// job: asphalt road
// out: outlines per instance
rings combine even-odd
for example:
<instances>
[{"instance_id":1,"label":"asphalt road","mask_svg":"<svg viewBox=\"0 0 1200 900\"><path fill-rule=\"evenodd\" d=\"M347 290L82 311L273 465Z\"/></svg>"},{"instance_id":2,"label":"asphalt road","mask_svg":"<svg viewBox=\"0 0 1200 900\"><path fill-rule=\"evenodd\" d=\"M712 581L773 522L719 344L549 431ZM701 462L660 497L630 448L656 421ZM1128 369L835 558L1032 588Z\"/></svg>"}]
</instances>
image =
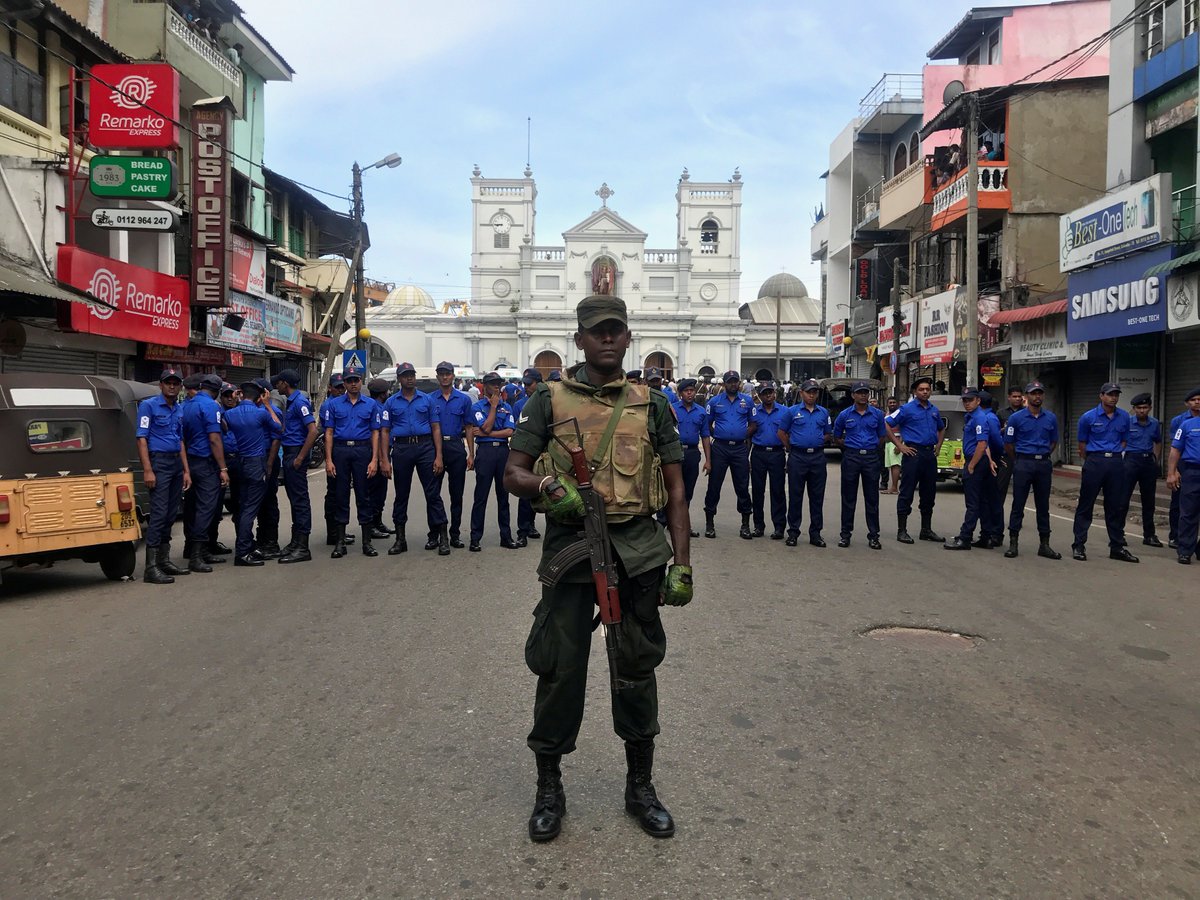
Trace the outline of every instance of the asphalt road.
<instances>
[{"instance_id":1,"label":"asphalt road","mask_svg":"<svg viewBox=\"0 0 1200 900\"><path fill-rule=\"evenodd\" d=\"M1179 567L1168 550L1147 550L1138 566L1107 561L1096 530L1091 561L1003 560L998 552L947 553L931 542L905 547L892 540L894 498L884 498L885 550L869 552L862 527L849 550L740 540L728 486L717 539L694 541L697 598L688 608L664 610L670 650L659 673L662 710L655 782L679 823L673 841L647 838L622 811L624 757L608 718L602 646L593 647L594 676L579 751L564 762L569 813L558 841L533 846L525 833L535 779L526 745L534 683L521 656L535 598L536 550L499 549L492 516L482 555L457 551L446 559L416 548L402 557L329 559L322 544L311 564L191 575L170 588L104 581L97 568L79 564L6 574L0 607L0 897L962 897L1200 897L1200 731L1197 567ZM879 625L933 626L976 638L883 641L861 633ZM962 514L961 492L942 490L934 524L950 533ZM827 538L836 537L836 496L827 497ZM1057 549L1069 549L1068 522L1055 519Z\"/></svg>"}]
</instances>

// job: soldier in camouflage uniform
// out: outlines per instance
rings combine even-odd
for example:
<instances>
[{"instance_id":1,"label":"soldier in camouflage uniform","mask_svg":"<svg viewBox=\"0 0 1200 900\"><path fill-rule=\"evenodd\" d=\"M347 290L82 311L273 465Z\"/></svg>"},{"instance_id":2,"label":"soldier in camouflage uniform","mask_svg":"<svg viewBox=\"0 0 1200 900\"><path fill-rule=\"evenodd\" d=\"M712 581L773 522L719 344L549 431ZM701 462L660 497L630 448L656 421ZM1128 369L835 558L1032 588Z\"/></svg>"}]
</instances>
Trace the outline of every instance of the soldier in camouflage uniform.
<instances>
[{"instance_id":1,"label":"soldier in camouflage uniform","mask_svg":"<svg viewBox=\"0 0 1200 900\"><path fill-rule=\"evenodd\" d=\"M629 384L621 367L630 339L625 304L617 297L596 295L586 298L577 308L576 344L586 361L563 373L563 382L540 384L525 406L513 436L505 476L505 487L516 496L534 498L548 512L541 567L578 539L584 506L561 449L551 441L550 424L574 417L579 423L585 452L593 466L593 488L604 497L612 552L617 568L622 621L619 626L618 676L631 684L614 693L612 703L614 730L625 742L627 764L626 809L651 836L673 836L675 822L657 796L651 780L655 737L659 731L655 669L665 656L666 642L658 605L684 605L692 599L688 515L681 469L682 449L667 397L649 386ZM588 561L584 559L552 587L544 585L526 647L526 663L538 677L533 728L527 739L537 761L538 787L529 829L533 841L551 840L559 834L565 805L560 766L561 755L573 752L582 719L595 598ZM655 523L654 514L666 502L672 542ZM573 445L574 430L558 435Z\"/></svg>"}]
</instances>

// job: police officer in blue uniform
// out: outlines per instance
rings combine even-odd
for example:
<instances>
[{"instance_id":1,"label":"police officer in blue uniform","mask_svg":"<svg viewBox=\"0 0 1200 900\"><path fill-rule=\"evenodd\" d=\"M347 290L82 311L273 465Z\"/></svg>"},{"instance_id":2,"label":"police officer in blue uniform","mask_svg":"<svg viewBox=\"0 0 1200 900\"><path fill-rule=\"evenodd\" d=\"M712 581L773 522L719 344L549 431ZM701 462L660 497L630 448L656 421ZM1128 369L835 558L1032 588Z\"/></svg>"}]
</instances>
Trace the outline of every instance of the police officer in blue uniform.
<instances>
[{"instance_id":1,"label":"police officer in blue uniform","mask_svg":"<svg viewBox=\"0 0 1200 900\"><path fill-rule=\"evenodd\" d=\"M1161 548L1163 544L1156 534L1155 522L1157 478L1159 473L1163 438L1161 422L1150 414L1152 401L1150 393L1141 393L1132 398L1131 405L1134 414L1130 421L1130 428L1126 443L1124 461L1125 495L1123 519L1127 521L1127 516L1135 490L1140 490L1142 511L1143 545Z\"/></svg>"},{"instance_id":2,"label":"police officer in blue uniform","mask_svg":"<svg viewBox=\"0 0 1200 900\"><path fill-rule=\"evenodd\" d=\"M995 477L989 479L985 482L980 513L980 538L971 546L982 549L994 549L1003 545L1004 527L1003 500L1000 485L1000 478L1008 473L1001 422L993 407L993 401L989 392L984 389L978 389L980 412L988 417L988 428L989 456L996 469Z\"/></svg>"},{"instance_id":3,"label":"police officer in blue uniform","mask_svg":"<svg viewBox=\"0 0 1200 900\"><path fill-rule=\"evenodd\" d=\"M1168 548L1173 549L1178 549L1177 535L1179 512L1179 491L1171 491L1168 516L1169 525ZM1166 431L1166 438L1168 445L1181 424L1191 416L1191 412L1187 404L1183 412L1173 417Z\"/></svg>"},{"instance_id":4,"label":"police officer in blue uniform","mask_svg":"<svg viewBox=\"0 0 1200 900\"><path fill-rule=\"evenodd\" d=\"M1110 559L1134 563L1140 561L1125 546L1124 526L1125 488L1123 453L1130 428L1130 415L1117 406L1121 392L1119 385L1106 382L1101 388L1099 405L1080 416L1077 432L1079 456L1084 460L1074 524L1073 560L1086 561L1086 543L1092 522L1095 502L1102 490L1104 495L1103 509L1110 547Z\"/></svg>"},{"instance_id":5,"label":"police officer in blue uniform","mask_svg":"<svg viewBox=\"0 0 1200 900\"><path fill-rule=\"evenodd\" d=\"M372 510L371 533L373 539L383 539L392 535L393 531L384 524L383 515L386 504L388 485L391 478L383 473L383 464L389 457L388 448L381 443L379 464L379 470L368 479L368 493ZM390 388L389 382L381 378L374 378L367 382L368 396L382 407L388 399Z\"/></svg>"},{"instance_id":6,"label":"police officer in blue uniform","mask_svg":"<svg viewBox=\"0 0 1200 900\"><path fill-rule=\"evenodd\" d=\"M209 533L214 519L217 515L223 487L230 483L222 439L221 409L216 399L224 383L217 375L202 375L195 395L183 403L181 427L192 482L184 503L185 551L190 572L211 573L213 563L223 563L224 559L208 552Z\"/></svg>"},{"instance_id":7,"label":"police officer in blue uniform","mask_svg":"<svg viewBox=\"0 0 1200 900\"><path fill-rule=\"evenodd\" d=\"M1195 387L1187 396L1188 413L1179 419L1179 424L1172 435L1167 471L1167 483L1169 488L1179 495L1179 521L1177 533L1177 554L1178 562L1186 565L1191 564L1193 557L1200 558L1200 387Z\"/></svg>"},{"instance_id":8,"label":"police officer in blue uniform","mask_svg":"<svg viewBox=\"0 0 1200 900\"><path fill-rule=\"evenodd\" d=\"M726 471L730 474L737 500L737 508L742 521L739 537L751 540L750 517L753 509L749 491L749 465L746 443L754 435L755 425L749 420L754 405L750 395L740 392L741 376L736 370L729 370L723 376L724 391L711 399L707 406L709 427L712 438L712 461L710 478L704 504L706 520L705 538L716 538L715 516Z\"/></svg>"},{"instance_id":9,"label":"police officer in blue uniform","mask_svg":"<svg viewBox=\"0 0 1200 900\"><path fill-rule=\"evenodd\" d=\"M541 535L536 526L536 515L530 499L519 497L517 507L517 543L526 548L529 539L540 539ZM514 416L519 422L522 410L542 380L541 372L533 366L524 370L522 381L523 391L512 405Z\"/></svg>"},{"instance_id":10,"label":"police officer in blue uniform","mask_svg":"<svg viewBox=\"0 0 1200 900\"><path fill-rule=\"evenodd\" d=\"M1033 493L1039 541L1038 556L1056 561L1062 556L1050 547L1050 501L1053 465L1051 455L1060 438L1059 424L1056 415L1043 407L1045 391L1042 382L1035 381L1025 384L1023 408L1012 411L1008 417L1004 433L1005 451L1010 463L1012 496L1009 520L1009 545L1004 554L1005 558L1017 558L1019 551L1019 535L1023 521L1025 503L1031 489Z\"/></svg>"},{"instance_id":11,"label":"police officer in blue uniform","mask_svg":"<svg viewBox=\"0 0 1200 900\"><path fill-rule=\"evenodd\" d=\"M266 460L267 477L264 483L264 493L257 520L256 555L261 555L265 560L281 558L283 551L278 542L280 517L278 499L281 465L280 455L277 451L272 457ZM260 392L260 398L264 407L274 414L274 418L278 421L281 436L284 418L282 408L277 404L271 394L272 388L271 382L266 378L252 379Z\"/></svg>"},{"instance_id":12,"label":"police officer in blue uniform","mask_svg":"<svg viewBox=\"0 0 1200 900\"><path fill-rule=\"evenodd\" d=\"M324 515L327 533L326 546L336 546L339 529L337 517L337 479L329 475L327 470L326 485L326 492L324 500ZM326 396L317 412L317 417L319 432L318 437L324 450L324 421L322 413L325 405L331 400L346 395L346 389L342 373L332 373L329 379ZM345 527L340 529L345 544L350 545L354 543L355 535L346 533ZM328 463L329 457L327 452L325 458Z\"/></svg>"},{"instance_id":13,"label":"police officer in blue uniform","mask_svg":"<svg viewBox=\"0 0 1200 900\"><path fill-rule=\"evenodd\" d=\"M965 511L963 523L957 536L945 541L944 548L948 550L971 550L974 531L984 512L987 493L987 484L995 478L996 466L991 456L989 433L992 427L991 418L980 406L979 391L968 387L961 396L965 413L963 436L963 484L965 500Z\"/></svg>"},{"instance_id":14,"label":"police officer in blue uniform","mask_svg":"<svg viewBox=\"0 0 1200 900\"><path fill-rule=\"evenodd\" d=\"M833 425L832 436L843 452L841 467L841 531L837 546L843 548L850 547L860 481L862 486L868 537L868 548L881 551L879 514L880 466L878 450L882 445L887 433L882 410L869 404L870 390L868 383L859 381L853 384L851 390L853 405L839 413Z\"/></svg>"},{"instance_id":15,"label":"police officer in blue uniform","mask_svg":"<svg viewBox=\"0 0 1200 900\"><path fill-rule=\"evenodd\" d=\"M679 401L673 405L683 452L682 473L687 504L690 508L700 470L700 462L703 457L703 469L706 475L711 471L711 433L709 428L707 411L703 405L696 403L697 381L693 378L685 378L678 382ZM690 530L690 537L699 537L699 531Z\"/></svg>"},{"instance_id":16,"label":"police officer in blue uniform","mask_svg":"<svg viewBox=\"0 0 1200 900\"><path fill-rule=\"evenodd\" d=\"M790 409L776 404L777 387L771 380L759 385L759 395L763 404L756 405L751 414L751 421L755 427L751 440L750 460L751 476L751 491L754 527L753 537L762 537L765 533L765 496L769 481L771 518L773 526L771 540L783 540L786 522L787 504L785 487L786 455L780 432L788 429L790 422Z\"/></svg>"},{"instance_id":17,"label":"police officer in blue uniform","mask_svg":"<svg viewBox=\"0 0 1200 900\"><path fill-rule=\"evenodd\" d=\"M801 402L788 409L788 419L778 433L788 454L787 468L789 485L786 546L796 546L802 521L804 492L807 488L810 516L809 543L823 549L827 543L822 539L824 495L827 481L827 467L824 448L832 443L832 421L828 410L816 403L821 385L814 379L809 379L801 384Z\"/></svg>"},{"instance_id":18,"label":"police officer in blue uniform","mask_svg":"<svg viewBox=\"0 0 1200 900\"><path fill-rule=\"evenodd\" d=\"M651 388L661 391L672 405L678 402L678 397L669 385L664 384L664 376L661 368L652 366L645 369L645 376L646 382Z\"/></svg>"},{"instance_id":19,"label":"police officer in blue uniform","mask_svg":"<svg viewBox=\"0 0 1200 900\"><path fill-rule=\"evenodd\" d=\"M439 388L429 394L437 409L442 439L443 472L437 476L437 493L441 494L443 480L449 479L448 491L450 500L449 519L449 543L452 548L461 549L465 546L461 539L463 500L466 471L474 466L474 446L470 438L472 400L468 394L454 388L454 366L449 360L437 363L436 371Z\"/></svg>"},{"instance_id":20,"label":"police officer in blue uniform","mask_svg":"<svg viewBox=\"0 0 1200 900\"><path fill-rule=\"evenodd\" d=\"M281 565L312 560L309 542L312 524L311 505L308 486L308 463L310 451L317 438L318 430L311 400L298 387L300 380L299 373L290 367L274 375L271 380L286 402L284 413L282 470L285 491L289 501L292 521L291 539L279 558Z\"/></svg>"},{"instance_id":21,"label":"police officer in blue uniform","mask_svg":"<svg viewBox=\"0 0 1200 900\"><path fill-rule=\"evenodd\" d=\"M325 436L327 474L335 479L336 501L335 545L330 558L339 559L346 555L345 531L349 523L350 494L353 487L358 520L362 533L362 554L369 557L379 556L371 542L371 523L373 513L368 492L368 480L379 468L379 430L382 426L382 408L372 399L361 394L364 369L351 364L343 369L344 394L327 400L321 410Z\"/></svg>"},{"instance_id":22,"label":"police officer in blue uniform","mask_svg":"<svg viewBox=\"0 0 1200 900\"><path fill-rule=\"evenodd\" d=\"M474 470L476 478L471 517L470 552L480 552L489 492L494 489L498 505L497 512L502 548L519 549L521 545L511 538L509 495L503 484L503 476L508 456L508 440L515 428L516 421L509 406L500 399L504 378L494 370L483 377L484 396L472 406L473 431L476 447Z\"/></svg>"},{"instance_id":23,"label":"police officer in blue uniform","mask_svg":"<svg viewBox=\"0 0 1200 900\"><path fill-rule=\"evenodd\" d=\"M402 362L397 367L397 379L401 389L386 400L381 413L381 451L383 473L395 477L395 496L392 516L395 529L395 541L387 554L396 555L407 551L406 530L409 497L414 471L420 483L425 497L429 539L425 549L437 549L440 555L450 555L450 548L446 515L439 488L438 477L443 470L442 441L438 409L431 396L415 389L416 371L412 363Z\"/></svg>"},{"instance_id":24,"label":"police officer in blue uniform","mask_svg":"<svg viewBox=\"0 0 1200 900\"><path fill-rule=\"evenodd\" d=\"M913 399L885 418L888 436L901 455L901 479L897 504L897 541L910 545L914 542L907 530L907 522L912 510L914 495L918 493L921 523L920 540L943 542L943 538L932 530L932 515L936 500L937 461L944 435L944 426L938 409L929 400L932 393L932 377L922 376L912 382Z\"/></svg>"},{"instance_id":25,"label":"police officer in blue uniform","mask_svg":"<svg viewBox=\"0 0 1200 900\"><path fill-rule=\"evenodd\" d=\"M170 559L171 528L184 490L190 487L191 481L187 457L182 439L182 404L178 401L183 380L177 369L165 368L160 376L160 395L140 401L138 408L138 422L135 433L144 482L149 491L150 510L145 535L145 558L144 581L153 584L171 584L175 576L190 574L188 570L177 566Z\"/></svg>"},{"instance_id":26,"label":"police officer in blue uniform","mask_svg":"<svg viewBox=\"0 0 1200 900\"><path fill-rule=\"evenodd\" d=\"M236 529L235 566L263 566L265 559L254 543L254 528L267 488L267 479L271 460L277 452L282 432L282 419L278 417L261 388L254 380L240 384L243 399L238 405L225 413L225 421L235 434L239 450L241 493Z\"/></svg>"}]
</instances>

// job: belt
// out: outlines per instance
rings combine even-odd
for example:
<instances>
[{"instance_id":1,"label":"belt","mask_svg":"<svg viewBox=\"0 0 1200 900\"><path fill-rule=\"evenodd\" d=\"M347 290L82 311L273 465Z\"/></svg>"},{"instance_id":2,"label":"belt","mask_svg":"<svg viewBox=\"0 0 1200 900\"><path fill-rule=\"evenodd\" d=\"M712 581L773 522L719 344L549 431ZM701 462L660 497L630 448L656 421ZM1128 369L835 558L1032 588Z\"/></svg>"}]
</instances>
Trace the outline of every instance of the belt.
<instances>
[{"instance_id":1,"label":"belt","mask_svg":"<svg viewBox=\"0 0 1200 900\"><path fill-rule=\"evenodd\" d=\"M226 459L234 459L238 458L240 454L237 452L233 452L225 451L224 455Z\"/></svg>"},{"instance_id":2,"label":"belt","mask_svg":"<svg viewBox=\"0 0 1200 900\"><path fill-rule=\"evenodd\" d=\"M1087 458L1098 457L1109 458L1120 457L1124 454L1120 451L1108 452L1101 452L1097 451L1093 452L1087 452Z\"/></svg>"},{"instance_id":3,"label":"belt","mask_svg":"<svg viewBox=\"0 0 1200 900\"><path fill-rule=\"evenodd\" d=\"M149 456L178 456L179 452L178 450L173 450L169 451L149 451Z\"/></svg>"},{"instance_id":4,"label":"belt","mask_svg":"<svg viewBox=\"0 0 1200 900\"><path fill-rule=\"evenodd\" d=\"M455 435L448 435L442 434L442 441L461 441L463 437L462 433Z\"/></svg>"},{"instance_id":5,"label":"belt","mask_svg":"<svg viewBox=\"0 0 1200 900\"><path fill-rule=\"evenodd\" d=\"M681 445L684 450L698 450L698 444L687 444L685 443Z\"/></svg>"},{"instance_id":6,"label":"belt","mask_svg":"<svg viewBox=\"0 0 1200 900\"><path fill-rule=\"evenodd\" d=\"M1019 453L1015 455L1020 459L1041 461L1049 459L1049 454L1025 454Z\"/></svg>"},{"instance_id":7,"label":"belt","mask_svg":"<svg viewBox=\"0 0 1200 900\"><path fill-rule=\"evenodd\" d=\"M714 439L714 443L721 445L734 446L741 446L745 444L745 439L736 440L718 439Z\"/></svg>"},{"instance_id":8,"label":"belt","mask_svg":"<svg viewBox=\"0 0 1200 900\"><path fill-rule=\"evenodd\" d=\"M477 446L481 447L490 446L502 446L507 447L507 440L497 439L477 439L476 442Z\"/></svg>"},{"instance_id":9,"label":"belt","mask_svg":"<svg viewBox=\"0 0 1200 900\"><path fill-rule=\"evenodd\" d=\"M754 450L759 450L769 452L775 452L783 450L783 446L761 445L756 444L751 448Z\"/></svg>"},{"instance_id":10,"label":"belt","mask_svg":"<svg viewBox=\"0 0 1200 900\"><path fill-rule=\"evenodd\" d=\"M911 447L918 450L933 450L935 445L926 445L910 444L906 444L906 446Z\"/></svg>"},{"instance_id":11,"label":"belt","mask_svg":"<svg viewBox=\"0 0 1200 900\"><path fill-rule=\"evenodd\" d=\"M363 445L363 446L367 445L371 442L370 439L346 440L341 440L335 439L333 442L335 446L344 446L351 447Z\"/></svg>"},{"instance_id":12,"label":"belt","mask_svg":"<svg viewBox=\"0 0 1200 900\"><path fill-rule=\"evenodd\" d=\"M1154 457L1152 452L1138 451L1126 451L1126 455L1127 457L1131 456L1135 458L1145 459Z\"/></svg>"},{"instance_id":13,"label":"belt","mask_svg":"<svg viewBox=\"0 0 1200 900\"><path fill-rule=\"evenodd\" d=\"M870 449L846 448L848 451L861 456L865 456L875 454L877 454L878 451Z\"/></svg>"},{"instance_id":14,"label":"belt","mask_svg":"<svg viewBox=\"0 0 1200 900\"><path fill-rule=\"evenodd\" d=\"M794 446L790 448L793 453L813 454L823 450L823 447L816 447L806 448Z\"/></svg>"},{"instance_id":15,"label":"belt","mask_svg":"<svg viewBox=\"0 0 1200 900\"><path fill-rule=\"evenodd\" d=\"M394 436L392 440L393 447L397 444L416 444L432 442L432 435L428 434L421 435L405 436Z\"/></svg>"}]
</instances>

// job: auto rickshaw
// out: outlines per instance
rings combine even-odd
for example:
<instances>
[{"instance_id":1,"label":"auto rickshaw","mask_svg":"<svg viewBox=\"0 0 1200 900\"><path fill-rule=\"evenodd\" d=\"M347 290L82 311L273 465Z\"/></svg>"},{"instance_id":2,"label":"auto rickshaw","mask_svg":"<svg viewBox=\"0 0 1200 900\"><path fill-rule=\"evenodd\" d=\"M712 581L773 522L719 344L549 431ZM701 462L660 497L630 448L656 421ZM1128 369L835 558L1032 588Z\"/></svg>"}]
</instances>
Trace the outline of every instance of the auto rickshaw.
<instances>
[{"instance_id":1,"label":"auto rickshaw","mask_svg":"<svg viewBox=\"0 0 1200 900\"><path fill-rule=\"evenodd\" d=\"M140 538L139 512L145 508L148 496L142 481L134 434L138 402L157 393L157 386L98 376L38 374L0 374L0 434L6 434L0 454L0 566L48 565L58 560L77 558L97 563L111 581L132 575L136 565L136 543Z\"/></svg>"},{"instance_id":2,"label":"auto rickshaw","mask_svg":"<svg viewBox=\"0 0 1200 900\"><path fill-rule=\"evenodd\" d=\"M938 457L938 481L954 480L961 486L965 461L963 455L963 434L965 418L965 411L961 397L950 395L932 395L929 402L937 407L941 415L944 432L942 445Z\"/></svg>"}]
</instances>

